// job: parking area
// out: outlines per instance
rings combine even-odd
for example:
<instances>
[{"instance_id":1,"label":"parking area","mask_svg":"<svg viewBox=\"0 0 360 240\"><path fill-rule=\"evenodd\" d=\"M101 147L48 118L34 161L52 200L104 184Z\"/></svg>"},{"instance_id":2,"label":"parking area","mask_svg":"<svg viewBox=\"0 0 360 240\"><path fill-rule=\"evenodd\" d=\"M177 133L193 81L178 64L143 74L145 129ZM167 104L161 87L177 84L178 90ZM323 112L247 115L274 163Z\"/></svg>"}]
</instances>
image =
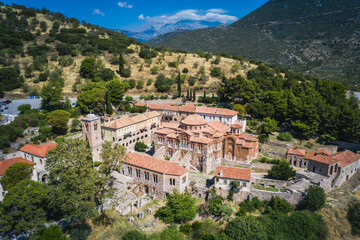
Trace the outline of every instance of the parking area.
<instances>
[{"instance_id":1,"label":"parking area","mask_svg":"<svg viewBox=\"0 0 360 240\"><path fill-rule=\"evenodd\" d=\"M6 114L15 115L19 114L19 111L17 109L19 105L25 104L29 104L33 107L31 108L40 108L41 104L41 100L40 98L38 99L28 99L12 100L12 102L8 104L3 104L3 101L7 100L5 99L1 99L0 102L1 102L1 106L0 108L1 114Z\"/></svg>"}]
</instances>

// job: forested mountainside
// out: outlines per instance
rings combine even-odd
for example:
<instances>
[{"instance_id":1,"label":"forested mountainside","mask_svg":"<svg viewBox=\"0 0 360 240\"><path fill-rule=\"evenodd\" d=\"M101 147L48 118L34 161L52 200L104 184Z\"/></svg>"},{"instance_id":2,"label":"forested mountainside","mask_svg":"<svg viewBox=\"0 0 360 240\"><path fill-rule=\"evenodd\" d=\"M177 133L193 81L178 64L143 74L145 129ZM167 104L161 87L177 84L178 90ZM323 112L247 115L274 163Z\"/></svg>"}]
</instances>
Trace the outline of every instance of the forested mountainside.
<instances>
[{"instance_id":1,"label":"forested mountainside","mask_svg":"<svg viewBox=\"0 0 360 240\"><path fill-rule=\"evenodd\" d=\"M241 55L247 58L280 64L294 70L322 78L345 82L359 88L360 66L360 1L356 0L343 1L339 0L272 0L243 18L227 27L202 29L182 32L169 35L165 34L147 42L148 44L156 46L163 46L190 51L202 50L206 52L214 53L223 52L234 55Z\"/></svg>"},{"instance_id":2,"label":"forested mountainside","mask_svg":"<svg viewBox=\"0 0 360 240\"><path fill-rule=\"evenodd\" d=\"M222 75L233 76L240 74L246 77L246 72L257 66L241 58L237 59L229 56L220 58L209 54L198 55L162 48L152 49L132 38L128 38L125 34L107 29L72 18L67 18L63 14L51 12L46 9L38 10L14 4L10 6L0 6L0 69L0 92L4 91L11 95L19 96L32 94L38 95L41 87L48 83L58 83L66 95L75 96L79 94L83 85L92 81L107 81L115 77L129 82L129 93L156 92L155 80L159 75L171 79L173 83L178 71L181 71L183 84L201 90L205 88L215 93ZM97 73L95 78L91 80L89 76L85 76L80 73L81 63L88 57L95 58ZM119 56L121 52L124 59L124 65L126 69L123 73L119 74ZM175 84L171 87L176 88Z\"/></svg>"}]
</instances>

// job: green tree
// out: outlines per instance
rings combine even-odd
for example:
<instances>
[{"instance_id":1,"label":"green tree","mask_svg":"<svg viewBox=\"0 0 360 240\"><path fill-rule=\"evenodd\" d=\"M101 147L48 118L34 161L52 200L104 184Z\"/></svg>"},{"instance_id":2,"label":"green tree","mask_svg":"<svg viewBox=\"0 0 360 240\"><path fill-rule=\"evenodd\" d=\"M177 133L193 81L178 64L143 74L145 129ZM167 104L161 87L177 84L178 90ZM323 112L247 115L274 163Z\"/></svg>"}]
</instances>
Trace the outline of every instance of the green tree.
<instances>
[{"instance_id":1,"label":"green tree","mask_svg":"<svg viewBox=\"0 0 360 240\"><path fill-rule=\"evenodd\" d=\"M62 233L61 228L57 225L52 225L48 227L42 227L38 229L31 235L30 234L29 240L50 240L48 239L55 240L66 240L68 239L65 234Z\"/></svg>"},{"instance_id":2,"label":"green tree","mask_svg":"<svg viewBox=\"0 0 360 240\"><path fill-rule=\"evenodd\" d=\"M24 79L20 77L19 73L15 68L9 67L7 68L1 68L0 71L0 75L1 83L2 83L4 87L4 91L10 91L14 89L19 88L24 81Z\"/></svg>"},{"instance_id":3,"label":"green tree","mask_svg":"<svg viewBox=\"0 0 360 240\"><path fill-rule=\"evenodd\" d=\"M193 94L192 97L193 95L193 100L191 101L195 102L196 100L196 92L194 88L193 90Z\"/></svg>"},{"instance_id":4,"label":"green tree","mask_svg":"<svg viewBox=\"0 0 360 240\"><path fill-rule=\"evenodd\" d=\"M144 85L144 81L140 80L137 82L136 88L139 89L143 89Z\"/></svg>"},{"instance_id":5,"label":"green tree","mask_svg":"<svg viewBox=\"0 0 360 240\"><path fill-rule=\"evenodd\" d=\"M225 229L225 232L227 236L234 240L246 240L250 239L255 240L264 240L268 239L265 229L265 228L262 223L255 218L251 216L247 216L243 217L238 217L233 220L229 222Z\"/></svg>"},{"instance_id":6,"label":"green tree","mask_svg":"<svg viewBox=\"0 0 360 240\"><path fill-rule=\"evenodd\" d=\"M42 98L41 104L41 108L46 110L51 111L57 109L61 108L61 104L60 100L62 100L62 95L61 97L62 91L62 87L56 84L55 85L50 83L46 84L41 88L40 95Z\"/></svg>"},{"instance_id":7,"label":"green tree","mask_svg":"<svg viewBox=\"0 0 360 240\"><path fill-rule=\"evenodd\" d=\"M18 106L17 109L20 113L21 114L23 114L27 111L31 110L31 105L29 104L22 104Z\"/></svg>"},{"instance_id":8,"label":"green tree","mask_svg":"<svg viewBox=\"0 0 360 240\"><path fill-rule=\"evenodd\" d=\"M106 85L108 97L110 98L112 103L119 104L122 100L125 92L125 88L123 83L118 79L113 79L115 80L112 80Z\"/></svg>"},{"instance_id":9,"label":"green tree","mask_svg":"<svg viewBox=\"0 0 360 240\"><path fill-rule=\"evenodd\" d=\"M122 55L122 53L120 53L119 56L119 61L118 59L119 67L119 73L121 74L123 72L124 68L125 61Z\"/></svg>"},{"instance_id":10,"label":"green tree","mask_svg":"<svg viewBox=\"0 0 360 240\"><path fill-rule=\"evenodd\" d=\"M155 216L159 218L166 223L183 223L191 220L195 217L197 210L195 203L195 198L192 198L190 194L186 193L187 194L181 194L175 189L173 194L169 194L166 199L167 201L165 206L161 208L156 212Z\"/></svg>"},{"instance_id":11,"label":"green tree","mask_svg":"<svg viewBox=\"0 0 360 240\"><path fill-rule=\"evenodd\" d=\"M106 113L111 115L113 112L113 110L110 96L109 95L108 91L106 91L106 97L105 95L106 101Z\"/></svg>"},{"instance_id":12,"label":"green tree","mask_svg":"<svg viewBox=\"0 0 360 240\"><path fill-rule=\"evenodd\" d=\"M80 74L82 77L91 79L94 78L95 75L98 70L98 65L97 67L96 59L92 57L88 57L83 60L80 67Z\"/></svg>"},{"instance_id":13,"label":"green tree","mask_svg":"<svg viewBox=\"0 0 360 240\"><path fill-rule=\"evenodd\" d=\"M357 201L349 206L347 214L347 216L352 228L352 233L357 235L360 236L360 201Z\"/></svg>"},{"instance_id":14,"label":"green tree","mask_svg":"<svg viewBox=\"0 0 360 240\"><path fill-rule=\"evenodd\" d=\"M67 126L69 119L70 115L71 114L63 110L55 110L48 115L48 123L52 126L53 132L55 132L57 134L64 134L66 133L68 128Z\"/></svg>"},{"instance_id":15,"label":"green tree","mask_svg":"<svg viewBox=\"0 0 360 240\"><path fill-rule=\"evenodd\" d=\"M6 233L12 234L15 233L17 234L34 230L46 222L46 213L45 211L48 192L47 186L31 180L22 180L9 190L9 192L5 196L0 208L0 231Z\"/></svg>"},{"instance_id":16,"label":"green tree","mask_svg":"<svg viewBox=\"0 0 360 240\"><path fill-rule=\"evenodd\" d=\"M259 126L258 131L259 135L259 139L263 141L267 141L269 139L269 135L273 132L278 130L279 129L277 121L268 117L267 116L264 120L264 122Z\"/></svg>"},{"instance_id":17,"label":"green tree","mask_svg":"<svg viewBox=\"0 0 360 240\"><path fill-rule=\"evenodd\" d=\"M283 141L291 142L292 140L292 136L290 132L281 132L277 137L278 140Z\"/></svg>"},{"instance_id":18,"label":"green tree","mask_svg":"<svg viewBox=\"0 0 360 240\"><path fill-rule=\"evenodd\" d=\"M185 240L183 233L179 232L176 226L171 226L161 232L160 236L160 240Z\"/></svg>"},{"instance_id":19,"label":"green tree","mask_svg":"<svg viewBox=\"0 0 360 240\"><path fill-rule=\"evenodd\" d=\"M77 119L73 119L71 125L71 130L74 132L80 129L81 131L81 121Z\"/></svg>"},{"instance_id":20,"label":"green tree","mask_svg":"<svg viewBox=\"0 0 360 240\"><path fill-rule=\"evenodd\" d=\"M267 213L288 213L292 211L293 211L293 209L290 204L287 200L278 196L274 196L276 197L272 197L270 201L267 203L265 211Z\"/></svg>"},{"instance_id":21,"label":"green tree","mask_svg":"<svg viewBox=\"0 0 360 240\"><path fill-rule=\"evenodd\" d=\"M122 240L146 240L146 235L136 230L130 230L132 231L128 231L122 238Z\"/></svg>"},{"instance_id":22,"label":"green tree","mask_svg":"<svg viewBox=\"0 0 360 240\"><path fill-rule=\"evenodd\" d=\"M225 202L224 203L224 198L220 196L215 196L209 200L209 210L211 214L220 217L228 217L232 215L233 210L230 204Z\"/></svg>"},{"instance_id":23,"label":"green tree","mask_svg":"<svg viewBox=\"0 0 360 240\"><path fill-rule=\"evenodd\" d=\"M135 149L138 151L143 151L147 149L148 147L145 143L138 141L137 143L136 141Z\"/></svg>"},{"instance_id":24,"label":"green tree","mask_svg":"<svg viewBox=\"0 0 360 240\"><path fill-rule=\"evenodd\" d=\"M89 113L90 111L94 111L95 113L99 113L103 112L105 103L105 100L106 90L104 89L93 88L93 89L86 91L82 92L78 97L77 99L77 103L83 113Z\"/></svg>"},{"instance_id":25,"label":"green tree","mask_svg":"<svg viewBox=\"0 0 360 240\"><path fill-rule=\"evenodd\" d=\"M246 113L246 110L244 106L240 104L235 104L233 108L233 110L238 112L238 117L241 118L245 117Z\"/></svg>"},{"instance_id":26,"label":"green tree","mask_svg":"<svg viewBox=\"0 0 360 240\"><path fill-rule=\"evenodd\" d=\"M324 207L326 202L326 196L323 188L319 187L320 186L311 185L307 190L306 188L305 204L306 209L310 210L311 211L317 211Z\"/></svg>"},{"instance_id":27,"label":"green tree","mask_svg":"<svg viewBox=\"0 0 360 240\"><path fill-rule=\"evenodd\" d=\"M181 97L181 91L182 93L181 87L181 83L182 85L181 80L180 71L178 74L177 80L177 84L178 96Z\"/></svg>"},{"instance_id":28,"label":"green tree","mask_svg":"<svg viewBox=\"0 0 360 240\"><path fill-rule=\"evenodd\" d=\"M34 166L30 164L26 163L16 163L12 165L7 169L6 168L5 174L0 178L0 182L4 190L9 190L19 182L26 179L31 179L33 172Z\"/></svg>"},{"instance_id":29,"label":"green tree","mask_svg":"<svg viewBox=\"0 0 360 240\"><path fill-rule=\"evenodd\" d=\"M169 78L165 77L165 75L163 74L159 74L156 79L155 86L159 92L168 92L171 88L172 84L172 80Z\"/></svg>"},{"instance_id":30,"label":"green tree","mask_svg":"<svg viewBox=\"0 0 360 240\"><path fill-rule=\"evenodd\" d=\"M271 179L282 180L287 180L296 176L296 171L290 166L289 162L285 160L281 160L279 164L273 165L271 169L268 171L268 175Z\"/></svg>"}]
</instances>

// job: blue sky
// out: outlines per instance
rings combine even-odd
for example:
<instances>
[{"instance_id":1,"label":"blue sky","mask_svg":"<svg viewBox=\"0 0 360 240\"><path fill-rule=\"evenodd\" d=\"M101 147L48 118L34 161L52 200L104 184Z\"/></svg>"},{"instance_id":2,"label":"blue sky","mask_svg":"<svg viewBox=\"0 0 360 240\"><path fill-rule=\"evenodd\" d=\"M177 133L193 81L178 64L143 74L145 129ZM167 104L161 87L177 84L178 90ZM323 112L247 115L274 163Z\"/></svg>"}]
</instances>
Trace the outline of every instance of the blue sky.
<instances>
[{"instance_id":1,"label":"blue sky","mask_svg":"<svg viewBox=\"0 0 360 240\"><path fill-rule=\"evenodd\" d=\"M7 4L11 4L12 2L30 7L42 8L43 7L55 12L60 12L69 17L75 17L80 20L84 20L90 23L97 24L109 28L134 29L148 23L169 23L181 20L205 20L214 22L219 21L225 23L233 22L241 18L262 5L269 0L225 0L221 1L217 0L185 0L177 1L169 0L165 1L161 0L105 0L101 1L95 0L61 0L57 1L53 0L14 0L8 1L0 0Z\"/></svg>"}]
</instances>

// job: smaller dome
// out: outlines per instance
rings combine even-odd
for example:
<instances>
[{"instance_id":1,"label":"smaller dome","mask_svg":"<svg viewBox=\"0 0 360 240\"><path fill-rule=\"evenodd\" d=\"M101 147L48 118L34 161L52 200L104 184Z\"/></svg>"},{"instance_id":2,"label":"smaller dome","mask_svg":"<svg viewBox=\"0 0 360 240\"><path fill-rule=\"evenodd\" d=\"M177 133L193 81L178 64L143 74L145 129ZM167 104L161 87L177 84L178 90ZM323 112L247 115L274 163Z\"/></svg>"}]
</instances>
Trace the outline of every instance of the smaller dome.
<instances>
[{"instance_id":1,"label":"smaller dome","mask_svg":"<svg viewBox=\"0 0 360 240\"><path fill-rule=\"evenodd\" d=\"M190 115L181 121L181 123L185 125L196 126L206 125L207 123L207 121L200 116L195 114L191 115Z\"/></svg>"}]
</instances>

